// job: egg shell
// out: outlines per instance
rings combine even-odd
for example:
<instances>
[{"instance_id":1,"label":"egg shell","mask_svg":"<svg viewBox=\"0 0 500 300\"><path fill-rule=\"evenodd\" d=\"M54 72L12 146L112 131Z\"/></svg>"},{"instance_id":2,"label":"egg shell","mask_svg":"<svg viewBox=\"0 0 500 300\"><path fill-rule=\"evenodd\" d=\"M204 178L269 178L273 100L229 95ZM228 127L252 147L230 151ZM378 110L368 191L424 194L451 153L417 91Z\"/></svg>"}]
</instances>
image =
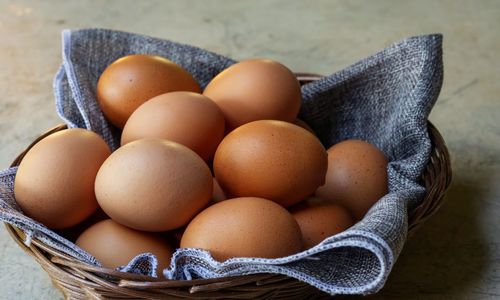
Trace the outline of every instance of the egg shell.
<instances>
[{"instance_id":1,"label":"egg shell","mask_svg":"<svg viewBox=\"0 0 500 300\"><path fill-rule=\"evenodd\" d=\"M158 234L138 231L119 224L109 219L95 224L84 231L78 238L76 242L78 246L92 255L106 268L115 269L121 266L127 265L131 259L140 254L145 253L150 253L155 255L158 260L157 276L162 276L162 270L169 267L172 254L172 248L163 237Z\"/></svg>"},{"instance_id":2,"label":"egg shell","mask_svg":"<svg viewBox=\"0 0 500 300\"><path fill-rule=\"evenodd\" d=\"M227 199L227 197L217 181L216 178L213 178L213 194L212 198L214 202L219 202Z\"/></svg>"},{"instance_id":3,"label":"egg shell","mask_svg":"<svg viewBox=\"0 0 500 300\"><path fill-rule=\"evenodd\" d=\"M198 248L208 250L215 259L221 262L234 257L245 257L278 258L294 254L302 250L302 237L298 224L289 212L274 202L260 198L247 197L226 200L215 204L202 211L190 222L181 239L181 248Z\"/></svg>"},{"instance_id":4,"label":"egg shell","mask_svg":"<svg viewBox=\"0 0 500 300\"><path fill-rule=\"evenodd\" d=\"M178 143L157 139L142 139L127 144L119 148L104 162L97 175L95 183L95 190L98 202L104 211L114 220L119 223L138 230L149 231L165 231L177 228L186 224L202 209L207 205L212 196L213 180L210 170L204 161L193 151Z\"/></svg>"},{"instance_id":5,"label":"egg shell","mask_svg":"<svg viewBox=\"0 0 500 300\"><path fill-rule=\"evenodd\" d=\"M96 133L83 129L76 128L59 131L46 137L34 145L26 154L20 164L15 178L14 189L15 198L25 215L30 217L52 229L59 229L71 227L81 222L92 214L98 207L94 191L94 181L99 168L111 152L104 140Z\"/></svg>"},{"instance_id":6,"label":"egg shell","mask_svg":"<svg viewBox=\"0 0 500 300\"><path fill-rule=\"evenodd\" d=\"M123 57L115 61L106 68L99 78L97 85L97 99L100 107L106 117L112 124L121 129L125 124L130 115L143 103L154 97L168 92L177 91L181 91L202 92L198 84L191 74L175 63L165 58L157 56L136 54Z\"/></svg>"},{"instance_id":7,"label":"egg shell","mask_svg":"<svg viewBox=\"0 0 500 300\"><path fill-rule=\"evenodd\" d=\"M301 92L300 85L294 74L282 64L271 60L263 59L251 59L234 64L216 76L206 87L203 94L213 100L221 109L225 117L227 130L229 131L242 125L255 120L272 119L292 122L297 117L301 103Z\"/></svg>"},{"instance_id":8,"label":"egg shell","mask_svg":"<svg viewBox=\"0 0 500 300\"><path fill-rule=\"evenodd\" d=\"M328 237L332 236L345 230L354 225L353 218L347 210L338 204L331 203L319 204L312 202L307 202L302 205L300 205L291 210L291 212L301 229L305 249L308 249L318 244Z\"/></svg>"},{"instance_id":9,"label":"egg shell","mask_svg":"<svg viewBox=\"0 0 500 300\"><path fill-rule=\"evenodd\" d=\"M307 123L302 120L297 118L292 123L303 128L307 130L314 135L316 135L314 131L312 129Z\"/></svg>"},{"instance_id":10,"label":"egg shell","mask_svg":"<svg viewBox=\"0 0 500 300\"><path fill-rule=\"evenodd\" d=\"M294 204L313 194L318 187L324 184L328 161L326 151L318 139L305 129L287 122L270 120L261 120L245 124L233 131L225 137L217 149L214 160L214 171L216 179L228 197L260 197L274 201L286 207Z\"/></svg>"},{"instance_id":11,"label":"egg shell","mask_svg":"<svg viewBox=\"0 0 500 300\"><path fill-rule=\"evenodd\" d=\"M347 140L334 145L328 149L328 170L326 175L325 184L318 189L315 194L317 197L337 203L349 210L356 220L360 220L374 204L388 192L388 186L387 169L388 161L384 154L372 144L359 140Z\"/></svg>"},{"instance_id":12,"label":"egg shell","mask_svg":"<svg viewBox=\"0 0 500 300\"><path fill-rule=\"evenodd\" d=\"M110 219L108 215L106 215L102 209L98 208L94 213L84 220L76 225L71 227L58 230L56 232L67 239L74 242L81 234L84 231L91 226L101 221L105 220Z\"/></svg>"},{"instance_id":13,"label":"egg shell","mask_svg":"<svg viewBox=\"0 0 500 300\"><path fill-rule=\"evenodd\" d=\"M218 145L224 136L225 123L223 114L217 105L207 97L191 92L172 92L157 96L141 105L129 118L123 130L121 138L121 144L124 145L129 142L143 138L158 138L170 140L184 145L194 151L206 161L212 158Z\"/></svg>"}]
</instances>

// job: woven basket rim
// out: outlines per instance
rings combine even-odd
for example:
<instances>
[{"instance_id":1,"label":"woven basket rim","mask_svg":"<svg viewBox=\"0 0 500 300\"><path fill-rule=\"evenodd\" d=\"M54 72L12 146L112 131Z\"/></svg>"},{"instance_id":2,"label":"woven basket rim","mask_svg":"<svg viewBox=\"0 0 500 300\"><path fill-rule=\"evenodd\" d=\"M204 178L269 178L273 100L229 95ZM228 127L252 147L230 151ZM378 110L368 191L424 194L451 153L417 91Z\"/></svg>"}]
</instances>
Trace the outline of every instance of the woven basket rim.
<instances>
[{"instance_id":1,"label":"woven basket rim","mask_svg":"<svg viewBox=\"0 0 500 300\"><path fill-rule=\"evenodd\" d=\"M121 272L95 266L81 262L53 248L34 238L29 246L24 244L25 236L23 232L15 226L5 223L6 228L10 235L24 251L35 258L42 267L52 278L54 283L64 294L66 298L83 299L87 298L104 299L103 297L122 295L125 299L142 298L146 299L175 298L203 298L209 296L215 299L221 299L229 296L244 299L251 299L255 296L260 297L273 289L289 290L291 296L316 294L320 297L326 295L310 285L280 274L258 274L206 279L184 280L169 280ZM423 201L410 212L408 224L408 234L412 235L423 223L437 211L443 202L443 197L451 182L452 174L449 153L443 138L435 126L428 120L428 129L433 149L431 156L422 176L422 183L426 189L426 195ZM11 167L19 165L24 156L35 144L48 135L67 128L63 123L49 130L37 138L12 162ZM304 84L319 79L321 75L306 73L296 73L297 78ZM106 276L114 278L113 283L100 276ZM108 293L100 293L99 289L107 289ZM240 291L240 296L234 291ZM227 293L228 288L232 293Z\"/></svg>"}]
</instances>

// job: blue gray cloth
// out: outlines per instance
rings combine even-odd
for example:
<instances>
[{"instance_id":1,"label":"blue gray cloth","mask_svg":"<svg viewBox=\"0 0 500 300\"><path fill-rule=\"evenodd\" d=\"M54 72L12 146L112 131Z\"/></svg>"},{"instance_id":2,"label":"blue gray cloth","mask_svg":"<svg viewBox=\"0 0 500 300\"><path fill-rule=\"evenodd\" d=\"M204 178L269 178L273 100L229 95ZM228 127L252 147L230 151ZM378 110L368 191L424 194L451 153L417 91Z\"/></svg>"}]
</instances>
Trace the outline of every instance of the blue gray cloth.
<instances>
[{"instance_id":1,"label":"blue gray cloth","mask_svg":"<svg viewBox=\"0 0 500 300\"><path fill-rule=\"evenodd\" d=\"M313 248L298 254L278 259L236 258L220 263L213 260L208 252L194 249L180 249L174 254L171 267L163 272L168 279L206 278L259 273L280 273L302 280L330 294L367 294L376 292L383 286L405 242L409 211L422 200L425 190L418 179L429 159L431 146L426 124L427 118L438 96L442 82L442 35L426 35L406 39L345 69L302 87L303 102L300 117L310 125L326 147L345 139L353 138L362 139L374 144L386 154L390 161L388 167L389 193L376 203L362 221L343 233L328 238ZM69 127L87 128L100 133L114 150L119 146L119 132L108 123L100 111L95 98L97 80L105 67L118 58L128 54L139 53L161 55L179 64L191 73L203 89L215 75L236 61L195 47L156 38L116 31L99 29L63 31L63 63L54 80L54 87L57 111ZM23 215L13 197L13 182L17 168L11 168L0 172L0 219L20 228L28 234L26 243L35 238L85 262L99 265L96 259L61 236ZM154 275L157 261L151 254L142 254L121 270Z\"/></svg>"}]
</instances>

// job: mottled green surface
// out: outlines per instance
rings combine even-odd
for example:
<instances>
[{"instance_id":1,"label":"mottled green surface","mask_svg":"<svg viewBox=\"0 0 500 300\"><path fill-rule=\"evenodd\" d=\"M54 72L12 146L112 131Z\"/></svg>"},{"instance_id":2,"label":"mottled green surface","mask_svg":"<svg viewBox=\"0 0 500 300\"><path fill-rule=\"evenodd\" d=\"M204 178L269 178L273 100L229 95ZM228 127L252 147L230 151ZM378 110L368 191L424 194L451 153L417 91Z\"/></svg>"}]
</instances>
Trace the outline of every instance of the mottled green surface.
<instances>
[{"instance_id":1,"label":"mottled green surface","mask_svg":"<svg viewBox=\"0 0 500 300\"><path fill-rule=\"evenodd\" d=\"M62 28L103 27L153 35L199 46L238 59L250 57L268 57L281 61L296 71L307 71L328 74L357 61L404 37L441 31L444 35L445 80L441 96L430 118L444 135L450 149L454 171L454 180L442 209L408 241L384 289L374 298L427 299L500 299L500 64L500 1L393 1L81 1L0 1L0 167L4 167L32 140L45 129L59 122L53 105L52 78L60 63L60 32ZM36 263L19 249L2 228L0 232L0 299L60 299L60 293L52 287L49 278Z\"/></svg>"}]
</instances>

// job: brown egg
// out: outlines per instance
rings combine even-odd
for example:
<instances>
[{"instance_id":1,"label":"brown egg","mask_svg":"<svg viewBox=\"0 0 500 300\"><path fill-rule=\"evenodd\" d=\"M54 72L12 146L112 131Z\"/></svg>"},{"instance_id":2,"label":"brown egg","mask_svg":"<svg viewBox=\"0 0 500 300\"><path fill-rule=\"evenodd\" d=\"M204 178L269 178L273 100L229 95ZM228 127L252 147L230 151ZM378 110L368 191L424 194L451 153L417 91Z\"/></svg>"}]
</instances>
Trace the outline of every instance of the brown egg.
<instances>
[{"instance_id":1,"label":"brown egg","mask_svg":"<svg viewBox=\"0 0 500 300\"><path fill-rule=\"evenodd\" d=\"M103 139L97 134L91 131L74 128L60 131L50 135L40 141L29 150L20 164L15 178L14 191L17 202L26 215L53 229L59 229L74 226L90 216L98 207L94 193L94 180L101 165L110 154L110 149Z\"/></svg>"},{"instance_id":2,"label":"brown egg","mask_svg":"<svg viewBox=\"0 0 500 300\"><path fill-rule=\"evenodd\" d=\"M126 226L139 230L156 232L174 229L186 224L202 209L207 205L212 196L213 179L210 170L204 161L190 149L177 143L158 139L143 139L129 143L115 151L104 163L98 172L95 183L95 190L98 202L104 211L115 221Z\"/></svg>"},{"instance_id":3,"label":"brown egg","mask_svg":"<svg viewBox=\"0 0 500 300\"><path fill-rule=\"evenodd\" d=\"M141 104L154 97L168 92L177 91L182 91L201 92L199 85L189 73L180 66L169 60L158 56L148 55L128 55L117 60L108 66L101 75L97 84L97 99L101 109L109 121L118 128L123 128L128 118Z\"/></svg>"},{"instance_id":4,"label":"brown egg","mask_svg":"<svg viewBox=\"0 0 500 300\"><path fill-rule=\"evenodd\" d=\"M317 197L329 200L342 206L348 209L357 220L362 219L368 210L382 197L387 194L388 189L387 168L388 161L384 154L374 146L366 142L359 140L347 140L334 145L328 149L328 170L326 176L325 184L318 189L315 194Z\"/></svg>"},{"instance_id":5,"label":"brown egg","mask_svg":"<svg viewBox=\"0 0 500 300\"><path fill-rule=\"evenodd\" d=\"M122 145L135 140L143 138L158 138L170 140L184 145L194 151L205 160L212 158L218 145L224 136L224 130L225 122L222 113L216 104L205 96L190 92L171 92L153 98L140 106L129 118L122 132L121 141Z\"/></svg>"},{"instance_id":6,"label":"brown egg","mask_svg":"<svg viewBox=\"0 0 500 300\"><path fill-rule=\"evenodd\" d=\"M181 248L198 248L208 250L216 260L221 261L236 257L280 258L302 251L302 240L300 229L297 223L288 211L272 201L264 199L247 197L231 199L217 203L209 207L196 216L187 227L182 237Z\"/></svg>"},{"instance_id":7,"label":"brown egg","mask_svg":"<svg viewBox=\"0 0 500 300\"><path fill-rule=\"evenodd\" d=\"M331 203L321 204L311 202L307 202L291 210L291 212L301 229L305 249L308 249L318 244L326 238L346 230L354 224L353 219L349 212L340 205Z\"/></svg>"},{"instance_id":8,"label":"brown egg","mask_svg":"<svg viewBox=\"0 0 500 300\"><path fill-rule=\"evenodd\" d=\"M297 118L292 123L303 128L307 130L311 133L315 135L315 133L312 129L307 123L302 120Z\"/></svg>"},{"instance_id":9,"label":"brown egg","mask_svg":"<svg viewBox=\"0 0 500 300\"><path fill-rule=\"evenodd\" d=\"M74 242L78 237L81 233L91 226L101 221L105 220L110 219L108 215L106 215L102 209L98 208L94 213L84 220L76 225L71 227L58 230L56 232L67 239Z\"/></svg>"},{"instance_id":10,"label":"brown egg","mask_svg":"<svg viewBox=\"0 0 500 300\"><path fill-rule=\"evenodd\" d=\"M215 202L219 202L227 199L227 197L217 181L216 178L213 178L213 193L212 200Z\"/></svg>"},{"instance_id":11,"label":"brown egg","mask_svg":"<svg viewBox=\"0 0 500 300\"><path fill-rule=\"evenodd\" d=\"M217 149L214 160L214 171L216 179L228 197L260 197L274 201L284 206L290 206L313 194L318 187L324 184L325 175L327 168L327 153L318 139L305 129L287 122L267 120L261 120L246 124L233 131L225 137Z\"/></svg>"},{"instance_id":12,"label":"brown egg","mask_svg":"<svg viewBox=\"0 0 500 300\"><path fill-rule=\"evenodd\" d=\"M226 120L226 127L229 131L246 123L257 120L270 119L287 121L292 122L297 116L301 103L301 91L299 82L291 71L283 65L275 61L264 59L252 59L243 61L233 65L222 72L213 79L204 90L203 94L213 100L221 109Z\"/></svg>"},{"instance_id":13,"label":"brown egg","mask_svg":"<svg viewBox=\"0 0 500 300\"><path fill-rule=\"evenodd\" d=\"M162 276L162 271L169 266L172 255L172 249L165 239L158 234L138 231L119 224L111 220L105 220L91 226L80 235L76 242L78 246L95 257L104 267L114 269L126 265L136 256L140 254L147 253L154 254L158 260L157 276Z\"/></svg>"}]
</instances>

